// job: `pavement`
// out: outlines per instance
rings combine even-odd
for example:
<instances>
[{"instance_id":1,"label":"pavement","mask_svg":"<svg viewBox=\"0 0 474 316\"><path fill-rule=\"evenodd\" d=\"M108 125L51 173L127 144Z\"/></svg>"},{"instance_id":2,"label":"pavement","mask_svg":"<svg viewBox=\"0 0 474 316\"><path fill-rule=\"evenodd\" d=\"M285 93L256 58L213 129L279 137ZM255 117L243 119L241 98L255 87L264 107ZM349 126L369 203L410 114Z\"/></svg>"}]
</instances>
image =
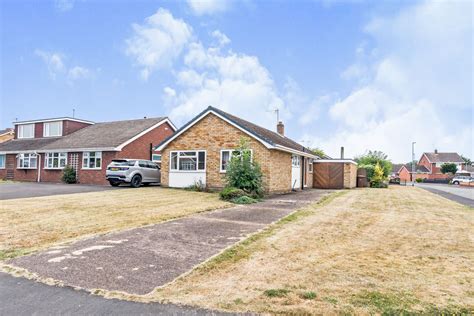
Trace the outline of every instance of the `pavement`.
<instances>
[{"instance_id":1,"label":"pavement","mask_svg":"<svg viewBox=\"0 0 474 316\"><path fill-rule=\"evenodd\" d=\"M207 310L170 304L150 303L139 303L114 299L106 299L99 296L91 295L85 291L75 290L71 288L63 287L50 286L22 278L17 278L4 273L0 273L0 315L233 315L228 313L215 312Z\"/></svg>"},{"instance_id":2,"label":"pavement","mask_svg":"<svg viewBox=\"0 0 474 316\"><path fill-rule=\"evenodd\" d=\"M414 185L417 186L433 193L437 194L446 198L467 206L474 207L474 187L464 187L456 185L439 184L418 183Z\"/></svg>"},{"instance_id":3,"label":"pavement","mask_svg":"<svg viewBox=\"0 0 474 316\"><path fill-rule=\"evenodd\" d=\"M306 191L277 196L256 204L240 206L203 213L162 223L99 236L56 247L34 254L10 260L6 263L19 267L24 268L42 278L50 278L61 281L64 285L86 289L101 289L126 292L133 294L147 294L155 288L166 284L232 245L298 209L315 202L329 192L322 190L306 190Z\"/></svg>"},{"instance_id":4,"label":"pavement","mask_svg":"<svg viewBox=\"0 0 474 316\"><path fill-rule=\"evenodd\" d=\"M33 182L7 182L0 184L0 200L35 197L78 193L102 191L116 189L116 188L109 186L70 184L39 183Z\"/></svg>"}]
</instances>

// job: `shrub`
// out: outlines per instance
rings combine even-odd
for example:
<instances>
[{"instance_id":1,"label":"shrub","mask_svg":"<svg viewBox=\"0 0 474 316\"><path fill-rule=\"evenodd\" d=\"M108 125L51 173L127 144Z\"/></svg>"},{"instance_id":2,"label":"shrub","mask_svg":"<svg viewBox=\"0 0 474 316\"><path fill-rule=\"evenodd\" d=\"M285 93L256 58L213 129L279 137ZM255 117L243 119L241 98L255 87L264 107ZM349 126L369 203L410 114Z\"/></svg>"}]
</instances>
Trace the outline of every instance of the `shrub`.
<instances>
[{"instance_id":1,"label":"shrub","mask_svg":"<svg viewBox=\"0 0 474 316\"><path fill-rule=\"evenodd\" d=\"M263 190L262 175L260 167L256 162L252 160L252 153L248 145L248 141L246 139L242 138L238 149L235 150L240 154L232 155L226 170L226 183L228 187L233 187L241 189L247 193L259 196L263 196Z\"/></svg>"},{"instance_id":2,"label":"shrub","mask_svg":"<svg viewBox=\"0 0 474 316\"><path fill-rule=\"evenodd\" d=\"M283 297L287 295L290 291L286 289L271 289L264 291L264 294L268 297Z\"/></svg>"},{"instance_id":3,"label":"shrub","mask_svg":"<svg viewBox=\"0 0 474 316\"><path fill-rule=\"evenodd\" d=\"M443 163L441 166L441 171L443 174L450 173L454 175L457 171L457 165L454 163Z\"/></svg>"},{"instance_id":4,"label":"shrub","mask_svg":"<svg viewBox=\"0 0 474 316\"><path fill-rule=\"evenodd\" d=\"M421 178L416 178L415 182L416 181L418 183L424 182L423 181L423 179Z\"/></svg>"},{"instance_id":5,"label":"shrub","mask_svg":"<svg viewBox=\"0 0 474 316\"><path fill-rule=\"evenodd\" d=\"M220 195L221 199L226 200L230 200L238 198L246 195L246 193L241 189L240 189L233 187L225 187L220 193Z\"/></svg>"},{"instance_id":6,"label":"shrub","mask_svg":"<svg viewBox=\"0 0 474 316\"><path fill-rule=\"evenodd\" d=\"M185 188L187 190L199 192L204 192L206 191L206 187L202 181L203 180L197 180L199 181L195 181L194 184L190 185L189 187Z\"/></svg>"},{"instance_id":7,"label":"shrub","mask_svg":"<svg viewBox=\"0 0 474 316\"><path fill-rule=\"evenodd\" d=\"M62 180L64 183L71 184L76 183L76 171L70 166L66 166L63 170Z\"/></svg>"},{"instance_id":8,"label":"shrub","mask_svg":"<svg viewBox=\"0 0 474 316\"><path fill-rule=\"evenodd\" d=\"M387 155L380 151L371 151L369 150L366 154L355 158L356 162L358 163L360 167L364 166L364 167L369 165L375 167L377 162L383 170L383 175L386 179L390 174L392 170L392 163L387 159ZM366 168L367 172L367 177L370 183L373 173Z\"/></svg>"},{"instance_id":9,"label":"shrub","mask_svg":"<svg viewBox=\"0 0 474 316\"><path fill-rule=\"evenodd\" d=\"M372 177L370 182L370 186L374 188L384 188L388 187L386 183L384 183L385 178L383 169L379 163L377 162L374 169L374 173Z\"/></svg>"},{"instance_id":10,"label":"shrub","mask_svg":"<svg viewBox=\"0 0 474 316\"><path fill-rule=\"evenodd\" d=\"M310 292L305 292L300 296L304 299L310 300L315 299L317 295L316 294L315 292L309 291Z\"/></svg>"},{"instance_id":11,"label":"shrub","mask_svg":"<svg viewBox=\"0 0 474 316\"><path fill-rule=\"evenodd\" d=\"M231 203L232 202L236 204L250 204L258 202L258 200L248 196L244 195L236 198L231 199Z\"/></svg>"}]
</instances>

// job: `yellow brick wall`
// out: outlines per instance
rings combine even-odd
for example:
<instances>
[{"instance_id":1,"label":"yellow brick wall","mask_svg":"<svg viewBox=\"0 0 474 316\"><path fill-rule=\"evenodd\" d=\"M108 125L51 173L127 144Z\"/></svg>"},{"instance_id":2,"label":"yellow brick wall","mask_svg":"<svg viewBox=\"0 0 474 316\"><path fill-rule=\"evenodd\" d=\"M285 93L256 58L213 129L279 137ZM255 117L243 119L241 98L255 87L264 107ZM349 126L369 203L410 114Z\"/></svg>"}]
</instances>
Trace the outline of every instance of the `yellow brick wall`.
<instances>
[{"instance_id":1,"label":"yellow brick wall","mask_svg":"<svg viewBox=\"0 0 474 316\"><path fill-rule=\"evenodd\" d=\"M219 118L211 113L204 118L174 140L162 151L162 163L161 178L162 186L169 186L169 165L170 151L181 150L207 150L206 163L206 183L209 188L221 188L225 186L224 178L225 174L220 172L220 151L223 149L232 149L238 147L241 137L246 137L249 141L249 145L253 152L253 159L260 164L262 170L264 187L267 192L288 192L291 188L291 154L275 150L269 150L262 144L237 128Z\"/></svg>"},{"instance_id":2,"label":"yellow brick wall","mask_svg":"<svg viewBox=\"0 0 474 316\"><path fill-rule=\"evenodd\" d=\"M345 163L344 166L344 188L352 188L356 187L357 181L357 165L356 165L352 163Z\"/></svg>"}]
</instances>

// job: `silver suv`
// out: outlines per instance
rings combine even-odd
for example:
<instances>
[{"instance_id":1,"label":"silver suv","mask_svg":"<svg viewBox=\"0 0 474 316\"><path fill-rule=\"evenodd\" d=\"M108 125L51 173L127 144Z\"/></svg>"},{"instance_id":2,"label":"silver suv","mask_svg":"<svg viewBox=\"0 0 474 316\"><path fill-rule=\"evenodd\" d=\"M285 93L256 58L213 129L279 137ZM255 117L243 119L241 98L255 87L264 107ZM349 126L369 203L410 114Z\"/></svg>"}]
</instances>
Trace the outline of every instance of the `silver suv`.
<instances>
[{"instance_id":1,"label":"silver suv","mask_svg":"<svg viewBox=\"0 0 474 316\"><path fill-rule=\"evenodd\" d=\"M142 184L146 186L152 183L160 183L161 177L160 167L154 162L148 160L126 159L114 159L107 167L106 174L106 178L112 186L118 186L122 183L130 183L132 187L138 188Z\"/></svg>"},{"instance_id":2,"label":"silver suv","mask_svg":"<svg viewBox=\"0 0 474 316\"><path fill-rule=\"evenodd\" d=\"M457 185L459 185L461 183L465 183L472 184L474 182L474 178L469 176L460 175L456 175L452 180L452 184Z\"/></svg>"}]
</instances>

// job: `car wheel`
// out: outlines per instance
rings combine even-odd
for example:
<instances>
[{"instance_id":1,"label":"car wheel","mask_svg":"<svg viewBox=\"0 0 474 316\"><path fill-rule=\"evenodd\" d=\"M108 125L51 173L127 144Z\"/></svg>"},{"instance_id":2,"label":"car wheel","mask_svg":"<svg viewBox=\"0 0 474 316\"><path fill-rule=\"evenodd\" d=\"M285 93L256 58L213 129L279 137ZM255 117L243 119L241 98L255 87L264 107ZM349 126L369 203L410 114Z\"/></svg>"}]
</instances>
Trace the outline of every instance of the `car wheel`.
<instances>
[{"instance_id":1,"label":"car wheel","mask_svg":"<svg viewBox=\"0 0 474 316\"><path fill-rule=\"evenodd\" d=\"M133 177L131 181L131 186L135 188L141 187L140 186L142 181L142 177L140 175L137 175L133 176Z\"/></svg>"},{"instance_id":2,"label":"car wheel","mask_svg":"<svg viewBox=\"0 0 474 316\"><path fill-rule=\"evenodd\" d=\"M453 184L455 185L459 185L459 181L454 181Z\"/></svg>"},{"instance_id":3,"label":"car wheel","mask_svg":"<svg viewBox=\"0 0 474 316\"><path fill-rule=\"evenodd\" d=\"M110 185L114 187L118 187L120 184L119 182L113 181L109 181Z\"/></svg>"}]
</instances>

